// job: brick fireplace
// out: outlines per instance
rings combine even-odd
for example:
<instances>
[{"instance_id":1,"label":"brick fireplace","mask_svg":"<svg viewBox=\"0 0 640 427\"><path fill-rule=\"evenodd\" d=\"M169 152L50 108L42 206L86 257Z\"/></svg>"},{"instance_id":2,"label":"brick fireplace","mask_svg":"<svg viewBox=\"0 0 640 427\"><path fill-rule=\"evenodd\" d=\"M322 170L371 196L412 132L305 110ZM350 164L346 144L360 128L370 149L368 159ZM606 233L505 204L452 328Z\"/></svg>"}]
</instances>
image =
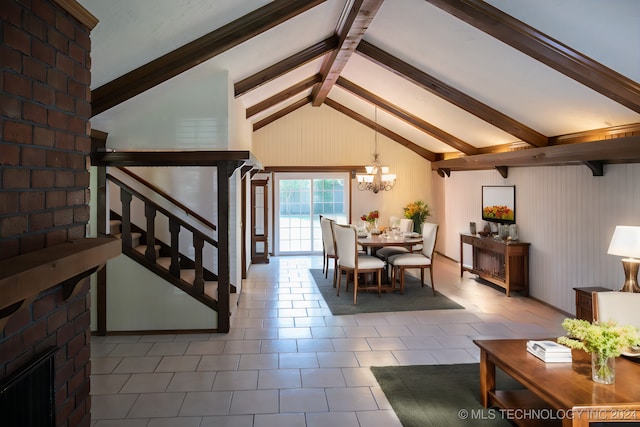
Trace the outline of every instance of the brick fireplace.
<instances>
[{"instance_id":1,"label":"brick fireplace","mask_svg":"<svg viewBox=\"0 0 640 427\"><path fill-rule=\"evenodd\" d=\"M0 264L0 382L20 372L33 359L53 348L55 426L90 426L90 303L88 274L94 271L93 267L80 272L70 271L71 260L85 259L72 242L83 241L89 216L89 173L87 163L90 146L90 31L98 22L74 0L3 0L0 10L0 62L2 66L0 104ZM72 258L61 258L65 251L53 249L71 246ZM25 288L35 289L32 296ZM0 426L4 424L0 413Z\"/></svg>"}]
</instances>

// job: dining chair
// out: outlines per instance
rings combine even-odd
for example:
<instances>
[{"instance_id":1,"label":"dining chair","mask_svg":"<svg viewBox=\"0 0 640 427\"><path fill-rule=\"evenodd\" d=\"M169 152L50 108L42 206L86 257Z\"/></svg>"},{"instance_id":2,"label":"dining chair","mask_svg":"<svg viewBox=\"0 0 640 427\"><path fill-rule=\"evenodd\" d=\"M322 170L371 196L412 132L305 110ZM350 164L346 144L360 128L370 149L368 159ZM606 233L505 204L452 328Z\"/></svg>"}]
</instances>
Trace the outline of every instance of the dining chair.
<instances>
[{"instance_id":1,"label":"dining chair","mask_svg":"<svg viewBox=\"0 0 640 427\"><path fill-rule=\"evenodd\" d=\"M637 307L640 307L640 293L613 291L609 292L592 292L592 297L593 317L594 321L603 321L614 320L619 326L628 325L632 325L640 329L640 312Z\"/></svg>"},{"instance_id":2,"label":"dining chair","mask_svg":"<svg viewBox=\"0 0 640 427\"><path fill-rule=\"evenodd\" d=\"M385 261L390 257L397 254L409 253L414 250L403 246L387 246L377 250L375 254L377 257ZM399 227L399 230L402 234L412 232L413 228L413 220L411 219L393 217L397 219L397 223Z\"/></svg>"},{"instance_id":3,"label":"dining chair","mask_svg":"<svg viewBox=\"0 0 640 427\"><path fill-rule=\"evenodd\" d=\"M390 257L387 261L391 270L391 282L393 287L395 287L395 279L399 279L400 294L404 293L404 278L406 269L416 268L420 269L421 284L424 288L424 274L426 269L429 269L432 290L434 295L436 295L433 275L432 262L437 238L438 228L437 224L424 222L422 228L422 233L423 239L421 252L417 253L413 252L404 254L397 254Z\"/></svg>"},{"instance_id":4,"label":"dining chair","mask_svg":"<svg viewBox=\"0 0 640 427\"><path fill-rule=\"evenodd\" d=\"M336 287L337 267L337 258L335 250L335 245L331 223L335 221L323 215L320 215L320 221L323 249L323 272L325 275L325 279L328 275L329 265L329 260L333 258L333 287Z\"/></svg>"},{"instance_id":5,"label":"dining chair","mask_svg":"<svg viewBox=\"0 0 640 427\"><path fill-rule=\"evenodd\" d=\"M337 261L337 294L339 297L342 273L344 272L346 277L346 288L348 292L349 276L353 275L354 291L354 304L357 304L357 293L361 290L377 290L379 298L381 296L382 284L382 271L385 266L385 262L376 257L359 252L357 242L357 232L355 228L349 225L344 225L333 222L332 227L336 247ZM377 273L377 284L368 286L366 282L362 285L359 284L359 275L367 273Z\"/></svg>"},{"instance_id":6,"label":"dining chair","mask_svg":"<svg viewBox=\"0 0 640 427\"><path fill-rule=\"evenodd\" d=\"M389 219L389 227L399 226L400 224L400 219L402 218L395 216L390 216Z\"/></svg>"},{"instance_id":7,"label":"dining chair","mask_svg":"<svg viewBox=\"0 0 640 427\"><path fill-rule=\"evenodd\" d=\"M408 218L401 218L399 222L399 226L400 232L404 233L408 233L413 231L413 220Z\"/></svg>"}]
</instances>

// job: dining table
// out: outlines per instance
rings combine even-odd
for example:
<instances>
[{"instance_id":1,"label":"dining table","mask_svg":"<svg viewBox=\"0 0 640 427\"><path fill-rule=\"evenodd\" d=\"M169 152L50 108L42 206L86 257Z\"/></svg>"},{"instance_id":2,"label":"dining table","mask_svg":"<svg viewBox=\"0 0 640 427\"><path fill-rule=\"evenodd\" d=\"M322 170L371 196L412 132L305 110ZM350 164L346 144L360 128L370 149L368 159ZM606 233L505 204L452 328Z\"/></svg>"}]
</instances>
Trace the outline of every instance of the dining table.
<instances>
[{"instance_id":1,"label":"dining table","mask_svg":"<svg viewBox=\"0 0 640 427\"><path fill-rule=\"evenodd\" d=\"M364 247L370 255L374 255L377 249L388 246L395 246L406 247L410 250L415 245L422 244L422 236L415 236L407 237L402 235L384 234L367 234L367 236L358 237L357 243Z\"/></svg>"},{"instance_id":2,"label":"dining table","mask_svg":"<svg viewBox=\"0 0 640 427\"><path fill-rule=\"evenodd\" d=\"M358 236L357 243L361 245L366 250L369 255L375 256L376 251L380 248L391 246L407 247L411 252L413 245L418 245L423 243L422 236L418 235L414 236L404 236L403 234L397 235L386 233L388 234L368 234L365 236ZM384 274L382 290L383 292L394 291L396 290L394 283L390 283L390 279L387 274Z\"/></svg>"}]
</instances>

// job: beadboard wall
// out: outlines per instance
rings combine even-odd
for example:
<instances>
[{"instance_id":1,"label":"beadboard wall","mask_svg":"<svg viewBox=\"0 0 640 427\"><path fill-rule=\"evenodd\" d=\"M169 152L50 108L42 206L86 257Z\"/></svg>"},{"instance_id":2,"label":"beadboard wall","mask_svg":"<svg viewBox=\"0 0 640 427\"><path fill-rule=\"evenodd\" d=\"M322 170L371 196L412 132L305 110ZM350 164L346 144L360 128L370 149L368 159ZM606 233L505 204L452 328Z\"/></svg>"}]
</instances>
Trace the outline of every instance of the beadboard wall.
<instances>
[{"instance_id":1,"label":"beadboard wall","mask_svg":"<svg viewBox=\"0 0 640 427\"><path fill-rule=\"evenodd\" d=\"M623 165L605 165L605 175L595 178L587 166L565 166L522 168L510 168L507 180L496 171L452 172L449 178L434 177L435 207L441 220L438 250L452 259L459 260L459 233L469 231L469 221L476 221L480 229L484 224L481 218L481 185L516 185L516 221L519 227L519 239L530 243L530 292L532 296L575 315L575 295L572 288L580 286L602 286L614 289L620 288L624 280L621 258L606 254L615 225L640 225L640 164Z\"/></svg>"},{"instance_id":2,"label":"beadboard wall","mask_svg":"<svg viewBox=\"0 0 640 427\"><path fill-rule=\"evenodd\" d=\"M308 105L293 112L273 123L253 133L252 151L265 167L272 166L328 166L345 165L352 166L369 164L373 159L376 135L374 131L326 105L315 107ZM430 163L410 150L378 133L378 150L381 162L397 175L397 183L393 190L376 194L369 191L357 191L355 179L352 180L352 204L351 221L356 224L361 215L375 209L380 211L382 223L390 216L401 216L403 206L412 201L422 200L433 206L431 187L433 176L430 170Z\"/></svg>"}]
</instances>

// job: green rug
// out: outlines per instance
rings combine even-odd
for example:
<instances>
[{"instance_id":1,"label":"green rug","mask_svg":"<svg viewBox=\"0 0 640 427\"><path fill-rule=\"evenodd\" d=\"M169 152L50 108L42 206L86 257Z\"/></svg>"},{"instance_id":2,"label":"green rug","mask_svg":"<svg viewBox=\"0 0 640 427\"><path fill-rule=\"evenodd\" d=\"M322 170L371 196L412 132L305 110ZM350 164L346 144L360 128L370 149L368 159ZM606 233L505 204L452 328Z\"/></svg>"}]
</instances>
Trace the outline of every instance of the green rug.
<instances>
[{"instance_id":1,"label":"green rug","mask_svg":"<svg viewBox=\"0 0 640 427\"><path fill-rule=\"evenodd\" d=\"M396 414L404 427L447 426L512 426L509 421L501 418L501 414L497 409L491 408L486 409L481 406L479 396L479 364L457 364L455 365L435 365L370 367L373 373ZM499 389L523 389L521 385L497 368L496 375L496 384Z\"/></svg>"},{"instance_id":2,"label":"green rug","mask_svg":"<svg viewBox=\"0 0 640 427\"><path fill-rule=\"evenodd\" d=\"M433 295L432 290L428 285L421 287L420 280L409 276L405 277L405 291L402 295L397 292L385 292L380 299L376 292L358 292L358 300L356 305L353 304L353 294L351 285L348 293L345 289L345 277L342 278L340 296L337 296L332 282L333 270L329 270L328 278L324 277L321 269L309 269L325 301L334 315L342 315L362 313L429 310L452 309L463 309L465 308L436 291L436 296Z\"/></svg>"}]
</instances>

